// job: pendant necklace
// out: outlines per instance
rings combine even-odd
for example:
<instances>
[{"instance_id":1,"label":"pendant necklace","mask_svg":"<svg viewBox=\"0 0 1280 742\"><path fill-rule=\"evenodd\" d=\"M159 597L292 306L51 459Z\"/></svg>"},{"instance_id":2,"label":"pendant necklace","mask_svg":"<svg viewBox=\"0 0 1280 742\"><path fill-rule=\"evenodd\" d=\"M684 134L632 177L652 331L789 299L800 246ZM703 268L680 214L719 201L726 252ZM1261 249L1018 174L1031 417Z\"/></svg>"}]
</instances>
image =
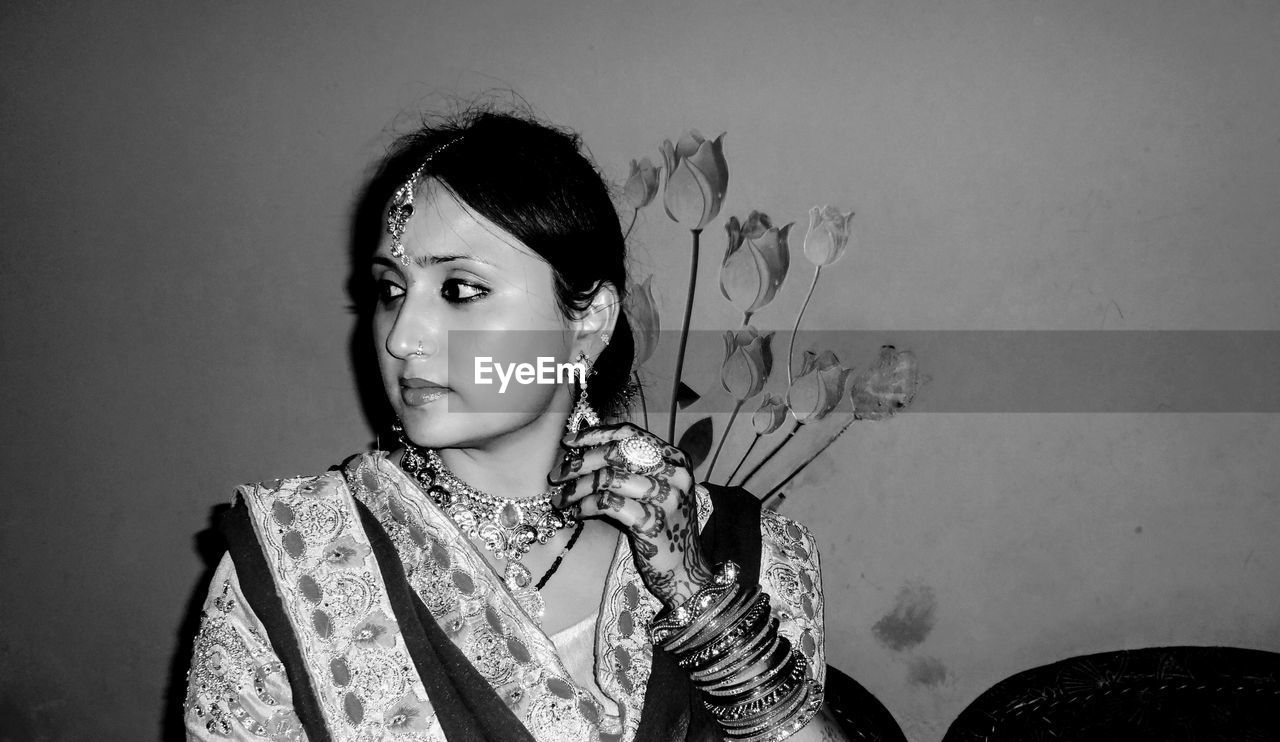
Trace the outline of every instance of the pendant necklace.
<instances>
[{"instance_id":1,"label":"pendant necklace","mask_svg":"<svg viewBox=\"0 0 1280 742\"><path fill-rule=\"evenodd\" d=\"M562 490L564 485L558 485L543 493L528 499L501 498L480 491L454 476L434 449L423 449L407 442L401 466L420 486L432 501L449 515L464 533L482 542L486 549L505 560L504 582L523 610L540 625L546 605L539 591L576 541L583 524L571 514L551 506L551 499ZM560 529L576 525L577 530L545 576L534 587L529 569L520 561L536 543L546 544Z\"/></svg>"}]
</instances>

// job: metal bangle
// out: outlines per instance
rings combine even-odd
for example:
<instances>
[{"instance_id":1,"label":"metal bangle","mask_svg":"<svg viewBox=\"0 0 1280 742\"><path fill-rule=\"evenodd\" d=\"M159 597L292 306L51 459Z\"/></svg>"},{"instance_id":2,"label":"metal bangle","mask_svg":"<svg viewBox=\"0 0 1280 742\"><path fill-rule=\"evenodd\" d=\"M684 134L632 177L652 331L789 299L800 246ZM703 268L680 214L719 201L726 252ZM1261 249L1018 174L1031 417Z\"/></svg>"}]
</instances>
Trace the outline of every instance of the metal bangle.
<instances>
[{"instance_id":1,"label":"metal bangle","mask_svg":"<svg viewBox=\"0 0 1280 742\"><path fill-rule=\"evenodd\" d=\"M682 638L681 647L676 651L681 655L691 654L709 643L714 635L714 628L730 616L738 614L744 607L748 605L755 588L751 591L741 590L715 608L709 610L702 616L696 627L691 624L690 633Z\"/></svg>"},{"instance_id":2,"label":"metal bangle","mask_svg":"<svg viewBox=\"0 0 1280 742\"><path fill-rule=\"evenodd\" d=\"M694 631L703 623L697 620L721 607L728 596L736 595L740 588L737 579L740 568L733 561L726 561L720 565L711 581L703 585L694 595L674 609L666 608L659 612L650 628L650 637L654 644L661 644L670 650L683 643L682 639Z\"/></svg>"},{"instance_id":3,"label":"metal bangle","mask_svg":"<svg viewBox=\"0 0 1280 742\"><path fill-rule=\"evenodd\" d=\"M703 685L713 683L742 674L743 671L774 653L781 639L772 627L762 633L756 643L737 654L706 670L689 674L691 678L696 684Z\"/></svg>"},{"instance_id":4,"label":"metal bangle","mask_svg":"<svg viewBox=\"0 0 1280 742\"><path fill-rule=\"evenodd\" d=\"M741 718L750 716L776 704L790 692L790 688L804 680L808 670L807 660L800 653L793 651L786 664L790 669L785 675L781 675L772 683L759 686L737 700L735 705L742 710L738 713L731 713L728 718Z\"/></svg>"},{"instance_id":5,"label":"metal bangle","mask_svg":"<svg viewBox=\"0 0 1280 742\"><path fill-rule=\"evenodd\" d=\"M767 737L771 736L782 728L787 728L799 710L805 708L809 700L810 693L809 686L805 683L798 686L796 693L785 702L784 706L779 707L776 713L769 713L765 717L754 720L750 725L728 727L721 725L721 731L726 739L739 740L755 738L762 734Z\"/></svg>"},{"instance_id":6,"label":"metal bangle","mask_svg":"<svg viewBox=\"0 0 1280 742\"><path fill-rule=\"evenodd\" d=\"M688 673L705 670L710 666L731 655L736 655L749 646L759 630L760 616L765 614L761 613L753 616L751 621L742 623L735 627L733 631L725 635L724 639L718 640L715 644L704 647L697 655L678 660L677 664Z\"/></svg>"},{"instance_id":7,"label":"metal bangle","mask_svg":"<svg viewBox=\"0 0 1280 742\"><path fill-rule=\"evenodd\" d=\"M791 650L789 642L782 640L774 644L774 652L755 664L732 676L728 676L715 684L701 687L709 695L733 697L742 696L768 682L786 667ZM763 667L759 671L755 671L757 666Z\"/></svg>"},{"instance_id":8,"label":"metal bangle","mask_svg":"<svg viewBox=\"0 0 1280 742\"><path fill-rule=\"evenodd\" d=\"M764 725L776 726L778 721L794 710L804 693L806 686L802 683L793 683L785 688L783 692L772 698L770 704L746 711L731 707L727 709L716 709L722 712L718 717L713 713L717 724L726 735L748 734Z\"/></svg>"},{"instance_id":9,"label":"metal bangle","mask_svg":"<svg viewBox=\"0 0 1280 742\"><path fill-rule=\"evenodd\" d=\"M657 632L665 632L668 637L679 635L686 631L697 619L723 600L726 593L733 594L732 589L737 587L736 583L722 584L713 582L705 585L691 597L675 609L665 608L655 616L651 629L655 643L666 641L665 637L661 639L657 638Z\"/></svg>"},{"instance_id":10,"label":"metal bangle","mask_svg":"<svg viewBox=\"0 0 1280 742\"><path fill-rule=\"evenodd\" d=\"M686 626L662 643L663 647L673 653L683 651L689 644L693 636L699 633L707 623L722 613L734 599L740 597L741 589L736 582L723 588L724 592L716 591L707 591L708 595L712 596L713 601L700 609ZM702 596L702 591L690 601L698 599Z\"/></svg>"},{"instance_id":11,"label":"metal bangle","mask_svg":"<svg viewBox=\"0 0 1280 742\"><path fill-rule=\"evenodd\" d=\"M790 691L804 676L807 669L788 659L786 672L778 675L772 682L763 685L729 703L717 704L723 711L717 717L727 721L739 720L759 714L765 709L773 705Z\"/></svg>"},{"instance_id":12,"label":"metal bangle","mask_svg":"<svg viewBox=\"0 0 1280 742\"><path fill-rule=\"evenodd\" d=\"M740 736L754 734L747 730L741 730L730 736L731 739L747 742L781 742L808 724L821 708L825 694L823 686L811 678L807 684L808 688L804 703L788 718L783 719L780 726L774 726L778 721L772 719L761 726L753 736Z\"/></svg>"},{"instance_id":13,"label":"metal bangle","mask_svg":"<svg viewBox=\"0 0 1280 742\"><path fill-rule=\"evenodd\" d=\"M758 673L740 672L734 677L726 678L723 683L724 690L736 689L739 694L745 693L768 681L784 668L788 666L793 648L788 638L780 635L778 641L774 647L774 653L766 658L765 670Z\"/></svg>"},{"instance_id":14,"label":"metal bangle","mask_svg":"<svg viewBox=\"0 0 1280 742\"><path fill-rule=\"evenodd\" d=\"M740 720L720 722L720 726L726 733L733 736L748 735L768 729L776 728L782 721L790 717L805 704L809 688L807 679L804 679L787 690L787 692L774 703L759 713Z\"/></svg>"},{"instance_id":15,"label":"metal bangle","mask_svg":"<svg viewBox=\"0 0 1280 742\"><path fill-rule=\"evenodd\" d=\"M748 591L740 592L736 598L736 602L729 603L714 617L707 622L702 629L690 638L687 644L687 648L679 653L684 654L696 653L724 635L725 630L744 615L752 606L763 592L757 584Z\"/></svg>"},{"instance_id":16,"label":"metal bangle","mask_svg":"<svg viewBox=\"0 0 1280 742\"><path fill-rule=\"evenodd\" d=\"M807 674L805 669L796 667L781 681L765 692L749 700L726 706L718 706L707 704L709 711L722 727L729 729L736 729L752 727L764 717L774 718L781 717L794 709L796 697L804 690Z\"/></svg>"},{"instance_id":17,"label":"metal bangle","mask_svg":"<svg viewBox=\"0 0 1280 742\"><path fill-rule=\"evenodd\" d=\"M691 680L701 685L711 684L740 674L769 655L765 653L764 646L775 647L779 639L778 620L771 615L763 627L734 652L723 655L715 662L705 667L690 673Z\"/></svg>"},{"instance_id":18,"label":"metal bangle","mask_svg":"<svg viewBox=\"0 0 1280 742\"><path fill-rule=\"evenodd\" d=\"M804 680L807 676L808 669L806 664L795 661L794 653L785 664L787 672L776 677L770 682L756 688L748 694L739 697L730 703L718 704L724 710L720 717L724 722L740 726L748 725L751 719L764 713L789 696L795 686Z\"/></svg>"},{"instance_id":19,"label":"metal bangle","mask_svg":"<svg viewBox=\"0 0 1280 742\"><path fill-rule=\"evenodd\" d=\"M757 633L767 621L769 613L769 595L765 592L756 600L745 614L729 629L720 637L694 653L678 660L679 666L683 669L703 669L698 666L717 660L749 643L744 637Z\"/></svg>"},{"instance_id":20,"label":"metal bangle","mask_svg":"<svg viewBox=\"0 0 1280 742\"><path fill-rule=\"evenodd\" d=\"M773 629L767 624L752 637L750 647L759 647L758 642L763 641L770 651L762 653L754 653L728 672L719 673L714 679L701 681L698 686L705 692L714 692L713 696L737 695L746 681L753 678L768 677L776 673L778 666L785 663L786 653L783 649L783 642L773 634Z\"/></svg>"}]
</instances>

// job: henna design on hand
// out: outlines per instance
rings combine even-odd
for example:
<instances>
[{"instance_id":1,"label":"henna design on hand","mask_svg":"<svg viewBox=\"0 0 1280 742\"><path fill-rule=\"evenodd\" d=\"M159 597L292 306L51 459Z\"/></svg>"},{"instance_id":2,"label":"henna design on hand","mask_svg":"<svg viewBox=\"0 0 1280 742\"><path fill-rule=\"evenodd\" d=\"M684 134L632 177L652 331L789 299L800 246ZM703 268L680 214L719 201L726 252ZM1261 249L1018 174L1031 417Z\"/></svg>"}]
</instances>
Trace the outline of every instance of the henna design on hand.
<instances>
[{"instance_id":1,"label":"henna design on hand","mask_svg":"<svg viewBox=\"0 0 1280 742\"><path fill-rule=\"evenodd\" d=\"M626 497L608 490L602 490L597 493L597 507L601 510L611 510L620 513L626 502Z\"/></svg>"},{"instance_id":2,"label":"henna design on hand","mask_svg":"<svg viewBox=\"0 0 1280 742\"><path fill-rule=\"evenodd\" d=\"M637 527L636 534L651 539L656 537L666 528L666 518L665 513L661 508L655 507L649 503L640 503L641 506L645 513L645 517L640 524L648 523L652 519L652 525L645 527L642 525Z\"/></svg>"},{"instance_id":3,"label":"henna design on hand","mask_svg":"<svg viewBox=\"0 0 1280 742\"><path fill-rule=\"evenodd\" d=\"M643 562L646 563L657 555L659 550L657 546L650 541L643 539L634 539L632 545L633 551L642 558Z\"/></svg>"},{"instance_id":4,"label":"henna design on hand","mask_svg":"<svg viewBox=\"0 0 1280 742\"><path fill-rule=\"evenodd\" d=\"M663 459L677 467L689 468L689 461L683 450L675 446L668 444L664 444L662 448Z\"/></svg>"},{"instance_id":5,"label":"henna design on hand","mask_svg":"<svg viewBox=\"0 0 1280 742\"><path fill-rule=\"evenodd\" d=\"M668 479L651 479L648 489L641 502L661 504L665 503L669 496L671 491L671 485Z\"/></svg>"},{"instance_id":6,"label":"henna design on hand","mask_svg":"<svg viewBox=\"0 0 1280 742\"><path fill-rule=\"evenodd\" d=\"M699 539L694 475L688 468L688 456L681 450L629 422L611 426L598 426L577 436L578 442L566 441L565 446L578 454L567 456L560 468L565 481L573 480L563 502L593 515L602 515L618 523L627 533L639 572L649 590L668 605L680 604L712 579L712 569L702 551ZM618 441L631 436L646 436L660 446L663 458L660 466L643 474L632 471L618 451Z\"/></svg>"}]
</instances>

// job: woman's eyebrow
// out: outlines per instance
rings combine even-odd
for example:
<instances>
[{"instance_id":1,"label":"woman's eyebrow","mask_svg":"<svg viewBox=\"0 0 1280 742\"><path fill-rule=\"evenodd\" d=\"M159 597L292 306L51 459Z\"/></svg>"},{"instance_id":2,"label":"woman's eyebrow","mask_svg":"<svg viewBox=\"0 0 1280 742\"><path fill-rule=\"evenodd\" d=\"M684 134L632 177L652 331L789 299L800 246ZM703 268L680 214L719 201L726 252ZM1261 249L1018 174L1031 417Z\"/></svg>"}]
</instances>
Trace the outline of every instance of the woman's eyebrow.
<instances>
[{"instance_id":1,"label":"woman's eyebrow","mask_svg":"<svg viewBox=\"0 0 1280 742\"><path fill-rule=\"evenodd\" d=\"M448 255L438 255L418 256L414 258L414 263L420 267L423 267L461 260L469 260L493 267L498 267L491 262L475 254L450 254ZM377 255L372 258L372 264L381 265L394 268L398 267L396 262L385 256Z\"/></svg>"},{"instance_id":2,"label":"woman's eyebrow","mask_svg":"<svg viewBox=\"0 0 1280 742\"><path fill-rule=\"evenodd\" d=\"M493 263L477 255L471 254L460 254L429 255L423 256L418 256L414 258L414 263L420 267L424 267L460 260L468 260L491 266L496 267Z\"/></svg>"}]
</instances>

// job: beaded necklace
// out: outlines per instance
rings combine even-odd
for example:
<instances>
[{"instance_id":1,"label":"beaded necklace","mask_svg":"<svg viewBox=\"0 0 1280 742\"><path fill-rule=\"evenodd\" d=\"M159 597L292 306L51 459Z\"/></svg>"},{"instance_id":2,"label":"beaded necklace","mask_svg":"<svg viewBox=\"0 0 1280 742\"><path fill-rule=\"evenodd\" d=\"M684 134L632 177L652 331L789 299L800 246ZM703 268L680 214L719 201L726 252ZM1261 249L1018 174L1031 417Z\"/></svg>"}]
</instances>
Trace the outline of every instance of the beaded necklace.
<instances>
[{"instance_id":1,"label":"beaded necklace","mask_svg":"<svg viewBox=\"0 0 1280 742\"><path fill-rule=\"evenodd\" d=\"M584 524L570 513L551 506L552 499L565 485L558 485L539 495L526 499L511 499L496 497L472 487L451 472L435 450L421 448L406 441L402 467L420 486L432 501L449 515L464 533L482 542L485 548L506 561L503 580L524 611L539 624L545 611L545 603L539 591L559 566L564 556L575 544ZM545 544L561 529L573 525L577 528L568 543L536 586L531 586L532 575L520 559L530 551L534 542Z\"/></svg>"}]
</instances>

